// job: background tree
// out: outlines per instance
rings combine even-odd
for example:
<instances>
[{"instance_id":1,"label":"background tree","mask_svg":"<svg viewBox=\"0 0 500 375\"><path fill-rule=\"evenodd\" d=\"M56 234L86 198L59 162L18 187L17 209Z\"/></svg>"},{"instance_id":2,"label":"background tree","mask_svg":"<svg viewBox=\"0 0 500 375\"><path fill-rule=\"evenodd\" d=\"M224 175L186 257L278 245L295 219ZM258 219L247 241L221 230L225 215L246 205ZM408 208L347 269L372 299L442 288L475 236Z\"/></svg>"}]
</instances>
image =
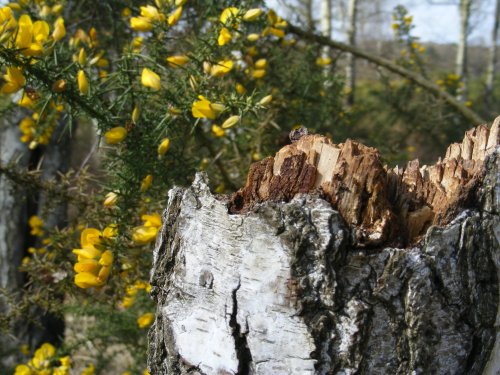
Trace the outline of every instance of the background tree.
<instances>
[{"instance_id":1,"label":"background tree","mask_svg":"<svg viewBox=\"0 0 500 375\"><path fill-rule=\"evenodd\" d=\"M347 57L346 68L346 79L347 99L347 103L350 107L354 104L355 98L356 72L356 63L354 55L348 53ZM348 11L348 15L349 23L347 35L348 44L352 46L356 46L357 17L358 9L358 0L349 0Z\"/></svg>"},{"instance_id":2,"label":"background tree","mask_svg":"<svg viewBox=\"0 0 500 375\"><path fill-rule=\"evenodd\" d=\"M495 6L495 13L493 25L492 30L492 36L491 45L489 53L489 58L487 70L485 95L486 99L485 103L486 102L490 106L494 103L494 99L493 92L497 61L497 48L498 34L500 22L500 0L497 0Z\"/></svg>"}]
</instances>

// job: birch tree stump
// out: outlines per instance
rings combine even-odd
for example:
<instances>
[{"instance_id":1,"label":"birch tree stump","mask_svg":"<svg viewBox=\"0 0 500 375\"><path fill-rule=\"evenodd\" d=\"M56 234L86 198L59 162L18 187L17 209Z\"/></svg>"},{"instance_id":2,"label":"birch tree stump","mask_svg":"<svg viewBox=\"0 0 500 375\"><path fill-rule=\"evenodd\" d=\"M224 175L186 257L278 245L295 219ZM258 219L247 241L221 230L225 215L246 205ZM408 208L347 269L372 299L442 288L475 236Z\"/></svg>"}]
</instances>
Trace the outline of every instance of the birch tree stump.
<instances>
[{"instance_id":1,"label":"birch tree stump","mask_svg":"<svg viewBox=\"0 0 500 375\"><path fill-rule=\"evenodd\" d=\"M149 369L153 374L500 374L499 293L500 255L500 155L498 118L491 128L481 126L466 133L463 143L450 146L445 158L428 167L412 161L404 168L389 169L383 166L376 150L351 141L338 145L319 135L308 135L251 167L246 185L232 196L216 196L209 191L206 175L198 174L191 187L171 189L162 229L157 240L151 277L153 297L157 303L156 320L149 333Z\"/></svg>"}]
</instances>

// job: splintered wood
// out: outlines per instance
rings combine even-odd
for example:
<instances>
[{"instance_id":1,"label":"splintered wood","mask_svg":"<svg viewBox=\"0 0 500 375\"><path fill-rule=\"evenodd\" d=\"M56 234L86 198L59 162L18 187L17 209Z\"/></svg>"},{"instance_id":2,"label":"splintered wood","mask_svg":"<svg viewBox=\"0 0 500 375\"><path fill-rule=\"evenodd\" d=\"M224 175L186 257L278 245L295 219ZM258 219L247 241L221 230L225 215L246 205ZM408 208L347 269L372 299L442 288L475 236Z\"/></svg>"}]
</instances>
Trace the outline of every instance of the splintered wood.
<instances>
[{"instance_id":1,"label":"splintered wood","mask_svg":"<svg viewBox=\"0 0 500 375\"><path fill-rule=\"evenodd\" d=\"M500 117L498 117L490 129L484 124L466 132L463 142L450 145L444 158L431 166L421 166L418 160L411 161L403 168L389 169L382 164L378 150L350 140L337 145L322 135L306 135L296 142L283 148L274 157L269 157L251 166L245 186L232 196L229 208L231 213L240 213L248 211L257 203L265 201L289 201L297 194L317 191L336 208L353 230L353 237L357 244L363 246L376 246L392 241L396 244L413 243L431 225L446 225L456 212L470 204L475 188L482 177L484 160L499 144Z\"/></svg>"}]
</instances>

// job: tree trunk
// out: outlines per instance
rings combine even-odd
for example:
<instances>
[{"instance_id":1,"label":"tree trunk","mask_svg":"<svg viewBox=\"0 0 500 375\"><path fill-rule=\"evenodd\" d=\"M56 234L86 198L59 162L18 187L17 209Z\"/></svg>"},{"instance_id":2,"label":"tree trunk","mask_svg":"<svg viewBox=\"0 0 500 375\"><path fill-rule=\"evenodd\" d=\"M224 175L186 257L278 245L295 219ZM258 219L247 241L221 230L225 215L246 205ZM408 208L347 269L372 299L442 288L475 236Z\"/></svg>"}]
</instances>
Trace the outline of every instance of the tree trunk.
<instances>
[{"instance_id":1,"label":"tree trunk","mask_svg":"<svg viewBox=\"0 0 500 375\"><path fill-rule=\"evenodd\" d=\"M150 329L148 366L152 374L494 374L500 372L499 295L500 261L500 116L490 129L483 125L467 132L462 143L450 145L445 158L431 166L421 166L414 160L404 168L389 169L383 166L377 150L352 141L337 145L320 135L306 135L269 158L252 165L245 186L232 196L214 196L209 190L205 175L198 174L191 188L170 190L168 206L163 216L163 227L157 240L151 277L152 295L158 305L154 324Z\"/></svg>"},{"instance_id":2,"label":"tree trunk","mask_svg":"<svg viewBox=\"0 0 500 375\"><path fill-rule=\"evenodd\" d=\"M0 288L7 294L14 293L22 289L25 281L23 275L18 270L25 253L28 235L27 224L27 217L28 207L25 187L13 183L4 175L0 173ZM29 160L29 154L27 148L19 139L20 133L17 127L23 116L22 111L17 111L8 120L4 119L0 122L0 160L2 164L15 161L18 166L27 168ZM15 335L0 335L0 373L6 373L6 369L13 366L20 356L19 347L23 342L18 337L24 323L10 325L9 329ZM5 316L12 308L8 298L0 291L0 315Z\"/></svg>"},{"instance_id":3,"label":"tree trunk","mask_svg":"<svg viewBox=\"0 0 500 375\"><path fill-rule=\"evenodd\" d=\"M43 246L40 240L29 235L28 218L32 215L38 215L44 219L44 227L49 229L65 227L67 217L67 204L54 201L52 193L43 190L37 191L35 187L12 182L7 175L0 173L0 286L6 293L0 293L0 313L6 316L16 306L16 299L24 292L25 276L18 269L24 256L28 255L27 248L33 246L38 248ZM45 149L30 153L27 147L20 140L18 125L24 115L22 111L17 110L10 121L3 121L0 130L0 148L1 164L15 163L16 170L26 170L31 166L41 166L41 181L57 180L60 174L68 171L70 157L70 142L69 133L63 135L64 123L57 127L50 143ZM28 344L31 349L39 347L42 342L60 343L64 333L64 321L59 317L54 316L38 306L33 306L30 315L36 318L34 322L23 319L9 321L8 334L0 336L0 373L5 373L18 362L20 355L19 349L22 344Z\"/></svg>"},{"instance_id":4,"label":"tree trunk","mask_svg":"<svg viewBox=\"0 0 500 375\"><path fill-rule=\"evenodd\" d=\"M488 98L492 97L494 81L495 77L496 70L497 54L497 45L498 35L500 23L500 0L496 1L495 17L494 24L492 32L492 44L490 48L489 60L487 69L486 88L485 97Z\"/></svg>"},{"instance_id":5,"label":"tree trunk","mask_svg":"<svg viewBox=\"0 0 500 375\"><path fill-rule=\"evenodd\" d=\"M465 101L467 97L467 59L468 41L469 27L470 15L472 0L460 0L459 6L460 20L460 33L458 46L456 58L456 72L455 72L460 79L463 85L459 98L460 100Z\"/></svg>"},{"instance_id":6,"label":"tree trunk","mask_svg":"<svg viewBox=\"0 0 500 375\"><path fill-rule=\"evenodd\" d=\"M321 12L320 25L321 33L324 37L331 38L332 32L332 7L331 0L321 0ZM321 52L321 57L325 59L329 58L330 54L330 46L323 46ZM329 71L329 67L328 65L324 68L326 73Z\"/></svg>"},{"instance_id":7,"label":"tree trunk","mask_svg":"<svg viewBox=\"0 0 500 375\"><path fill-rule=\"evenodd\" d=\"M350 107L354 104L355 100L356 67L354 54L349 53L347 56L346 77L347 103ZM358 0L349 0L348 10L349 26L347 36L348 41L349 45L354 46L356 45L357 16Z\"/></svg>"},{"instance_id":8,"label":"tree trunk","mask_svg":"<svg viewBox=\"0 0 500 375\"><path fill-rule=\"evenodd\" d=\"M315 28L313 10L313 0L303 0L299 3L304 7L304 11L306 20L307 29L312 32L313 32Z\"/></svg>"}]
</instances>

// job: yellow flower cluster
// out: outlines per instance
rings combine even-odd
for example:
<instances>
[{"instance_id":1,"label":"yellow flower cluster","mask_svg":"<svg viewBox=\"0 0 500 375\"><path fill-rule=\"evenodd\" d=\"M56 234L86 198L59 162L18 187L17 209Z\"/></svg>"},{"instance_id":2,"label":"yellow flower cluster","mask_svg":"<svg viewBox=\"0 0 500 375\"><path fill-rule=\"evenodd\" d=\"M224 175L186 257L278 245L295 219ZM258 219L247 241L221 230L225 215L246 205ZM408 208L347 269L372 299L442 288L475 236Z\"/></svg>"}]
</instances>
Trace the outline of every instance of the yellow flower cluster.
<instances>
[{"instance_id":1,"label":"yellow flower cluster","mask_svg":"<svg viewBox=\"0 0 500 375\"><path fill-rule=\"evenodd\" d=\"M56 105L52 100L49 105L45 107L45 113L44 111L41 117L38 112L34 111L31 117L26 117L20 122L19 127L22 134L20 140L24 143L29 143L29 148L32 149L36 148L39 144L44 145L48 144L61 113L63 110L63 105ZM29 95L25 92L17 104L22 107L28 108L33 110L37 104L38 96L37 92L30 92ZM31 95L34 99L29 99Z\"/></svg>"},{"instance_id":2,"label":"yellow flower cluster","mask_svg":"<svg viewBox=\"0 0 500 375\"><path fill-rule=\"evenodd\" d=\"M166 19L168 26L174 26L181 18L183 9L182 6L185 2L185 0L177 0L175 3L176 6L169 15L167 18L164 13L163 13L156 7L152 5L140 6L140 16L135 17L131 17L130 22L130 26L133 30L141 32L147 32L152 30L156 24L164 23Z\"/></svg>"},{"instance_id":3,"label":"yellow flower cluster","mask_svg":"<svg viewBox=\"0 0 500 375\"><path fill-rule=\"evenodd\" d=\"M143 225L134 228L132 234L132 240L137 244L142 245L147 244L155 240L160 227L162 223L161 220L161 216L156 213L151 214L146 214L141 216L141 220L143 221Z\"/></svg>"},{"instance_id":4,"label":"yellow flower cluster","mask_svg":"<svg viewBox=\"0 0 500 375\"><path fill-rule=\"evenodd\" d=\"M227 44L232 41L233 37L237 35L234 31L238 30L240 21L249 22L257 21L262 14L263 10L259 8L250 9L245 12L243 12L239 9L235 7L228 7L222 11L219 20L222 25L222 27L219 32L218 41L219 46L223 46Z\"/></svg>"},{"instance_id":5,"label":"yellow flower cluster","mask_svg":"<svg viewBox=\"0 0 500 375\"><path fill-rule=\"evenodd\" d=\"M49 343L44 343L35 351L33 357L29 360L27 364L21 364L16 366L14 375L68 375L71 367L71 359L69 356L57 357L55 347ZM27 348L25 348L26 352Z\"/></svg>"},{"instance_id":6,"label":"yellow flower cluster","mask_svg":"<svg viewBox=\"0 0 500 375\"><path fill-rule=\"evenodd\" d=\"M43 236L44 232L43 230L43 226L44 224L42 219L35 215L34 215L29 218L28 223L31 229L30 234L34 236Z\"/></svg>"},{"instance_id":7,"label":"yellow flower cluster","mask_svg":"<svg viewBox=\"0 0 500 375\"><path fill-rule=\"evenodd\" d=\"M63 18L58 18L54 24L52 35L50 35L50 26L46 21L40 20L33 22L29 14L22 14L17 21L11 7L4 7L0 9L0 42L4 47L15 48L19 50L20 55L34 58L43 55L46 51L46 44L51 41L57 42L65 36L66 32ZM7 67L7 71L4 77L4 83L1 89L2 93L9 94L16 92L25 85L25 79L21 67ZM33 64L37 60L32 60Z\"/></svg>"},{"instance_id":8,"label":"yellow flower cluster","mask_svg":"<svg viewBox=\"0 0 500 375\"><path fill-rule=\"evenodd\" d=\"M144 281L138 280L140 281L137 281L132 285L127 286L126 291L126 295L123 299L120 305L124 308L128 308L132 306L135 302L137 294L140 290L144 290L146 293L150 293L151 289L151 285L148 283Z\"/></svg>"},{"instance_id":9,"label":"yellow flower cluster","mask_svg":"<svg viewBox=\"0 0 500 375\"><path fill-rule=\"evenodd\" d=\"M150 326L154 319L154 314L152 313L146 313L142 315L137 319L137 323L140 329L145 328L149 326Z\"/></svg>"},{"instance_id":10,"label":"yellow flower cluster","mask_svg":"<svg viewBox=\"0 0 500 375\"><path fill-rule=\"evenodd\" d=\"M115 226L109 226L101 233L98 229L92 228L84 229L81 234L81 249L73 249L73 253L78 256L78 262L73 266L76 273L75 278L75 283L79 288L101 287L105 284L110 274L113 261L113 253L109 250L103 251L103 239L109 239L116 236L117 231Z\"/></svg>"},{"instance_id":11,"label":"yellow flower cluster","mask_svg":"<svg viewBox=\"0 0 500 375\"><path fill-rule=\"evenodd\" d=\"M120 143L125 139L128 133L128 131L123 127L114 127L105 133L104 136L106 143L112 145Z\"/></svg>"},{"instance_id":12,"label":"yellow flower cluster","mask_svg":"<svg viewBox=\"0 0 500 375\"><path fill-rule=\"evenodd\" d=\"M287 22L277 15L275 11L271 9L268 13L268 18L267 16L269 26L264 29L262 33L262 36L273 35L279 38L285 38L285 33L283 29L287 27Z\"/></svg>"}]
</instances>

